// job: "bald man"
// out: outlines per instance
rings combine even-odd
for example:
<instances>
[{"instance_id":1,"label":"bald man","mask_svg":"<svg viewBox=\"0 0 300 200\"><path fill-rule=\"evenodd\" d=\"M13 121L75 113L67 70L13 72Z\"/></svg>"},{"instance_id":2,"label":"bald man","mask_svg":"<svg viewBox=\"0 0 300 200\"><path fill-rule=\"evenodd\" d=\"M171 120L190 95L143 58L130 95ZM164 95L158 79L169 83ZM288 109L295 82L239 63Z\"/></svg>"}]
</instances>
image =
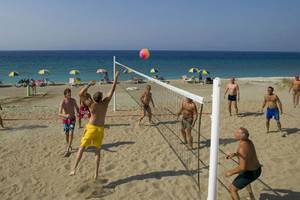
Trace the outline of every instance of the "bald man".
<instances>
[{"instance_id":1,"label":"bald man","mask_svg":"<svg viewBox=\"0 0 300 200\"><path fill-rule=\"evenodd\" d=\"M232 183L229 187L230 193L233 200L239 200L238 191L246 187L249 194L251 200L255 199L252 191L251 184L254 181L261 175L261 165L258 160L254 144L249 138L249 131L245 128L241 127L234 132L234 138L239 141L239 145L236 153L232 153L228 154L226 158L229 159L234 157L238 157L239 161L239 165L236 167L227 171L224 176L229 177L235 174L239 174Z\"/></svg>"}]
</instances>

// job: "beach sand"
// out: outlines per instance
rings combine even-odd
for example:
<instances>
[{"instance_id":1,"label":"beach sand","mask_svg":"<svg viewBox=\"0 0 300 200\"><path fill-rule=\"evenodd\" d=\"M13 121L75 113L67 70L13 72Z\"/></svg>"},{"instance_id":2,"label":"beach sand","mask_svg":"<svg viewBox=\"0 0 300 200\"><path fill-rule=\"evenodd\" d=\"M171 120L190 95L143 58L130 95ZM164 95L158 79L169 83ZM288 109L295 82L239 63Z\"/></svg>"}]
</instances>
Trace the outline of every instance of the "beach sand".
<instances>
[{"instance_id":1,"label":"beach sand","mask_svg":"<svg viewBox=\"0 0 300 200\"><path fill-rule=\"evenodd\" d=\"M1 102L3 109L1 116L5 119L4 124L8 129L0 130L0 199L119 199L153 199L157 200L178 199L205 199L207 192L208 167L201 168L200 178L200 193L196 184L162 136L159 131L164 131L163 125L154 126L138 125L139 109L135 103L121 87L117 89L119 109L116 113L112 112L112 104L110 105L106 124L105 136L102 148L100 168L100 180L94 181L92 178L95 164L93 152L85 152L75 177L68 176L75 159L76 153L72 153L70 157L64 159L65 141L61 122L57 116L58 106L62 98L62 93L66 86L50 86L43 88L38 88L38 92L46 95L29 98L25 98L25 88L1 88ZM236 150L237 144L233 139L233 133L240 125L248 128L251 138L255 144L259 160L263 166L263 173L259 180L252 185L257 199L300 199L300 107L294 109L287 85L279 79L248 79L238 80L241 90L241 99L239 106L241 116L234 116L230 117L227 111L227 100L221 99L221 111L220 149L226 152ZM209 164L209 141L202 138L210 139L210 119L212 86L183 83L179 81L171 81L172 85L182 88L204 97L205 100L201 130L202 134L200 156L205 164ZM271 133L266 134L265 125L265 117L257 112L261 107L263 96L268 85L275 86L275 93L282 99L284 114L282 118L282 127L289 135L283 139L277 131L275 120L271 122ZM221 151L219 155L218 176L221 182L228 186L235 176L228 178L224 178L224 171L235 166L235 162L224 159L224 155ZM218 183L218 199L230 199L225 187ZM76 128L73 146L78 147L83 130ZM110 85L103 85L91 88L91 94L99 88L107 93ZM73 95L78 100L76 96L79 88L72 88ZM241 198L246 200L247 193L241 190ZM227 80L222 81L222 95ZM154 114L160 112L159 108L155 108Z\"/></svg>"}]
</instances>

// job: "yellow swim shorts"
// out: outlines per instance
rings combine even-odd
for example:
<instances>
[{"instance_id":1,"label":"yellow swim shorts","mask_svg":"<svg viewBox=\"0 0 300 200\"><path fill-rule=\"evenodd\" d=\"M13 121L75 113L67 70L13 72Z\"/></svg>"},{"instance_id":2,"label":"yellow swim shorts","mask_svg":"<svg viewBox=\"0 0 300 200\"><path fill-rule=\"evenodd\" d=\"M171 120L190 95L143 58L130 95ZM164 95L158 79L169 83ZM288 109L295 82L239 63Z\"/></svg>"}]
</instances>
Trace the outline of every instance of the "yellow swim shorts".
<instances>
[{"instance_id":1,"label":"yellow swim shorts","mask_svg":"<svg viewBox=\"0 0 300 200\"><path fill-rule=\"evenodd\" d=\"M98 148L100 148L101 147L104 135L104 127L96 126L91 124L87 124L85 130L84 135L81 140L81 145L79 146L85 147L90 146L94 146Z\"/></svg>"}]
</instances>

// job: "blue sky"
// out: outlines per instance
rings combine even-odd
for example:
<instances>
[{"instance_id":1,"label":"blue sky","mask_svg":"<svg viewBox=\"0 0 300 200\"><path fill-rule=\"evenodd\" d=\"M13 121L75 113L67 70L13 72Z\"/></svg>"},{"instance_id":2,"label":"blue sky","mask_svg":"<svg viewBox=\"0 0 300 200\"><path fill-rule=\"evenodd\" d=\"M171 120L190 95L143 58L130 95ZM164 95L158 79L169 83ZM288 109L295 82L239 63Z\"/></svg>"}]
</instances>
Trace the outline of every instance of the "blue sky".
<instances>
[{"instance_id":1,"label":"blue sky","mask_svg":"<svg viewBox=\"0 0 300 200\"><path fill-rule=\"evenodd\" d=\"M249 1L243 0L143 0L23 0L1 0L0 13L0 50L99 50L120 50L147 48L161 50L220 50L265 51L300 51L300 11L300 0L253 0Z\"/></svg>"}]
</instances>

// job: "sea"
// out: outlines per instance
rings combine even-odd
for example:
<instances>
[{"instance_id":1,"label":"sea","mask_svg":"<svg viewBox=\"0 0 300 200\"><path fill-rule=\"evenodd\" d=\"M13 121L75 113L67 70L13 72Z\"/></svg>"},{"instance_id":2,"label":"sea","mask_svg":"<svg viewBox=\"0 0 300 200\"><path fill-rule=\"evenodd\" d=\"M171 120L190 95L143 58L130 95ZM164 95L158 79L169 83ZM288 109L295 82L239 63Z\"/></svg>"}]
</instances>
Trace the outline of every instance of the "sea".
<instances>
[{"instance_id":1,"label":"sea","mask_svg":"<svg viewBox=\"0 0 300 200\"><path fill-rule=\"evenodd\" d=\"M16 83L18 80L26 78L33 78L37 80L47 78L52 81L59 82L67 82L69 78L74 76L69 74L70 70L75 69L81 72L77 75L82 81L99 80L104 76L100 74L96 74L96 69L105 69L109 72L109 77L112 78L113 64L113 56L116 56L116 60L143 73L150 75L150 69L154 68L158 69L158 75L168 79L178 79L183 75L192 76L193 74L188 72L190 68L195 67L209 71L211 77L219 77L223 78L234 77L289 77L300 73L300 52L244 52L220 51L150 51L150 57L143 61L139 56L139 51L91 51L74 50L70 51L0 51L0 81L4 83ZM37 73L41 69L47 69L50 73L43 77ZM19 72L19 76L11 78L7 75L13 71Z\"/></svg>"}]
</instances>

